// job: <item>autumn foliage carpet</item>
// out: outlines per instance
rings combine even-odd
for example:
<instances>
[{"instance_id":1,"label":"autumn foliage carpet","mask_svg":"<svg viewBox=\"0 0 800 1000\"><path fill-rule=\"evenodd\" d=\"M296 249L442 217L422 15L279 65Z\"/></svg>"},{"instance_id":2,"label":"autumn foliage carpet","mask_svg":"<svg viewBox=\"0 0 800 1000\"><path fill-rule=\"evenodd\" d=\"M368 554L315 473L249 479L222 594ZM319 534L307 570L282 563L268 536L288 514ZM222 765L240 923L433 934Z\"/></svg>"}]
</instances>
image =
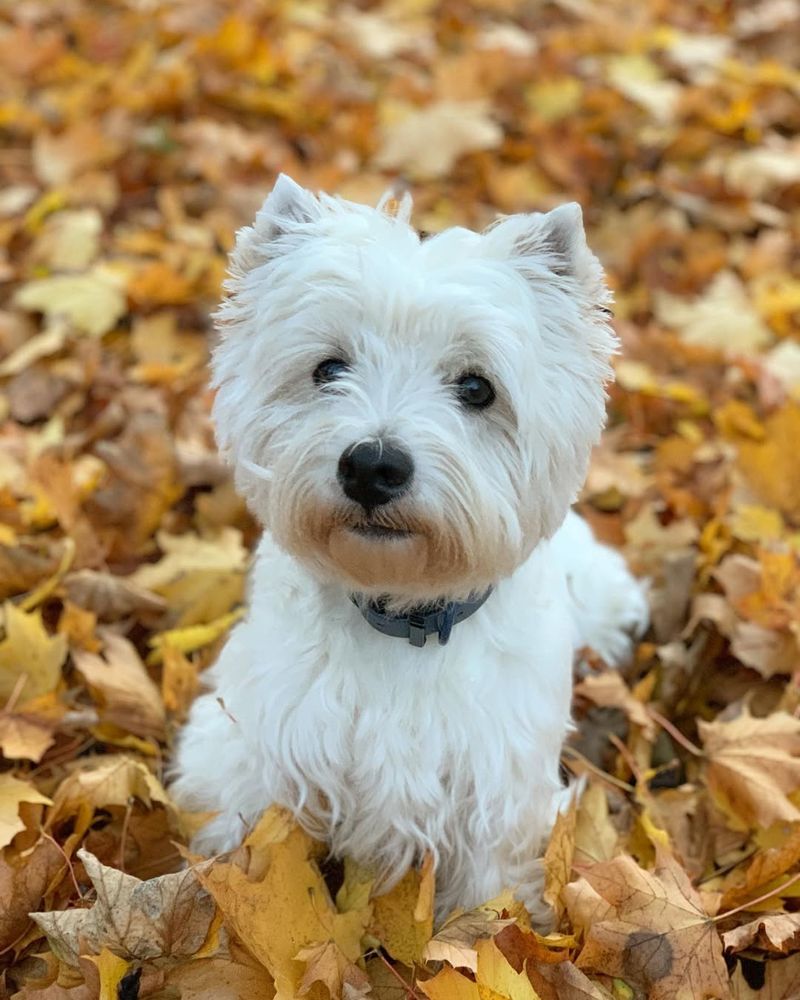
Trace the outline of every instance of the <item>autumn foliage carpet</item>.
<instances>
[{"instance_id":1,"label":"autumn foliage carpet","mask_svg":"<svg viewBox=\"0 0 800 1000\"><path fill-rule=\"evenodd\" d=\"M18 0L0 7L0 683L0 993L26 1000L233 1000L274 996L450 1000L800 998L800 276L800 86L797 0L751 3L411 0L349 6L321 0ZM498 213L547 208L577 198L616 292L616 324L623 341L607 431L581 500L582 513L652 581L653 624L628 672L612 675L591 655L575 696L576 733L564 766L587 780L581 803L559 822L547 855L547 894L559 918L553 935L536 936L510 893L433 931L430 867L411 873L389 897L370 900L370 872L327 865L322 851L280 813L269 812L236 855L180 867L193 822L173 807L162 782L177 728L228 628L241 615L244 577L255 532L214 450L205 377L214 307L234 229L250 218L280 168L308 185L372 202L397 175L414 190L420 229L484 225Z\"/></svg>"}]
</instances>

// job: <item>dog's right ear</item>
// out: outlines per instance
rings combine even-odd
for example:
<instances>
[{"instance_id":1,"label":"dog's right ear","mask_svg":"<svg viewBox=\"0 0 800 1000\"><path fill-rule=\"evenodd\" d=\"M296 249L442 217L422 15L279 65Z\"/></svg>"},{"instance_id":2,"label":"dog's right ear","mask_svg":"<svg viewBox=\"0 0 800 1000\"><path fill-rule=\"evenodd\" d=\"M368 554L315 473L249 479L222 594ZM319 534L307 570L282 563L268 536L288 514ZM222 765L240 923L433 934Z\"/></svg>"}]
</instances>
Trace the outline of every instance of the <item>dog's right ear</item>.
<instances>
[{"instance_id":1,"label":"dog's right ear","mask_svg":"<svg viewBox=\"0 0 800 1000\"><path fill-rule=\"evenodd\" d=\"M242 228L237 234L235 246L231 256L231 271L234 276L241 275L247 271L289 250L298 242L308 237L311 225L320 217L320 201L310 192L300 186L286 174L280 173L273 188L258 212L252 226Z\"/></svg>"},{"instance_id":2,"label":"dog's right ear","mask_svg":"<svg viewBox=\"0 0 800 1000\"><path fill-rule=\"evenodd\" d=\"M280 173L273 188L256 216L254 228L261 237L268 240L296 231L299 227L315 221L319 217L320 203L313 194L300 186L286 174Z\"/></svg>"}]
</instances>

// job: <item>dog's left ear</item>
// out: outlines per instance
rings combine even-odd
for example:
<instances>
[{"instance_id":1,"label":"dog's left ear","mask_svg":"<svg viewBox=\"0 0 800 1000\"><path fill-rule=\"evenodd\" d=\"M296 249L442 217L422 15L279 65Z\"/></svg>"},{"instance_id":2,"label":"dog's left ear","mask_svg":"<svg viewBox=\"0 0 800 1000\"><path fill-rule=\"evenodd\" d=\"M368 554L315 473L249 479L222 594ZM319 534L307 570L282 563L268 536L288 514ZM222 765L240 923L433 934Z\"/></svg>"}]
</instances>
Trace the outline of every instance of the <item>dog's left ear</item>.
<instances>
[{"instance_id":1,"label":"dog's left ear","mask_svg":"<svg viewBox=\"0 0 800 1000\"><path fill-rule=\"evenodd\" d=\"M602 267L587 245L581 207L575 201L560 206L546 213L519 214L505 218L489 229L485 235L494 251L505 255L526 274L532 275L545 269L559 278L576 283L579 289L599 304L608 298Z\"/></svg>"}]
</instances>

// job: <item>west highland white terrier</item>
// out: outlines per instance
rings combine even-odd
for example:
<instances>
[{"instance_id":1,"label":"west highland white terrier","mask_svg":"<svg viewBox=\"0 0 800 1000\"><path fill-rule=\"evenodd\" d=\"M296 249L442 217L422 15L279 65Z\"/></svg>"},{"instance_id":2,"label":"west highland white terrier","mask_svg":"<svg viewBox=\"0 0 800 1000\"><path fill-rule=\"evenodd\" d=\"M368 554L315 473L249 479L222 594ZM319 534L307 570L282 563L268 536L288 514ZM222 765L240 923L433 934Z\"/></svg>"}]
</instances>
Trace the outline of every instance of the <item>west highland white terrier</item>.
<instances>
[{"instance_id":1,"label":"west highland white terrier","mask_svg":"<svg viewBox=\"0 0 800 1000\"><path fill-rule=\"evenodd\" d=\"M247 617L235 628L207 679L212 689L196 700L178 746L173 796L186 809L216 812L193 843L204 854L232 849L271 802L288 807L311 834L328 842L333 853L373 866L385 890L428 851L436 861L437 913L478 905L508 887L544 922L540 854L567 793L559 773L560 748L569 728L574 651L588 644L611 665L625 660L647 619L645 595L618 553L596 542L586 524L570 510L604 423L605 390L617 341L609 325L608 294L600 264L587 247L578 204L504 218L480 234L456 227L422 240L409 224L410 198L392 213L309 192L282 175L251 226L238 233L218 323L221 339L213 358L217 438L233 465L237 486L265 530L253 565Z\"/></svg>"}]
</instances>

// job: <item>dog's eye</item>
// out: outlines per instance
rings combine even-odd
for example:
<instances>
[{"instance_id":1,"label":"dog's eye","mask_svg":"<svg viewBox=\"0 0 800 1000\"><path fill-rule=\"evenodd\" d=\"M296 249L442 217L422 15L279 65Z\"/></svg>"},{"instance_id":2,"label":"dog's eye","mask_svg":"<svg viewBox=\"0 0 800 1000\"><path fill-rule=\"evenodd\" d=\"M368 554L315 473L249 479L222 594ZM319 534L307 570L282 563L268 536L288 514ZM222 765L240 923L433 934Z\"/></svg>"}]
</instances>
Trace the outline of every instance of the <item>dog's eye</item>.
<instances>
[{"instance_id":1,"label":"dog's eye","mask_svg":"<svg viewBox=\"0 0 800 1000\"><path fill-rule=\"evenodd\" d=\"M467 407L477 409L483 409L491 405L495 398L495 393L492 385L485 377L472 373L466 373L455 382L455 390L460 402Z\"/></svg>"},{"instance_id":2,"label":"dog's eye","mask_svg":"<svg viewBox=\"0 0 800 1000\"><path fill-rule=\"evenodd\" d=\"M350 368L349 364L345 361L339 358L328 358L318 364L313 373L313 380L316 386L322 386L334 381Z\"/></svg>"}]
</instances>

